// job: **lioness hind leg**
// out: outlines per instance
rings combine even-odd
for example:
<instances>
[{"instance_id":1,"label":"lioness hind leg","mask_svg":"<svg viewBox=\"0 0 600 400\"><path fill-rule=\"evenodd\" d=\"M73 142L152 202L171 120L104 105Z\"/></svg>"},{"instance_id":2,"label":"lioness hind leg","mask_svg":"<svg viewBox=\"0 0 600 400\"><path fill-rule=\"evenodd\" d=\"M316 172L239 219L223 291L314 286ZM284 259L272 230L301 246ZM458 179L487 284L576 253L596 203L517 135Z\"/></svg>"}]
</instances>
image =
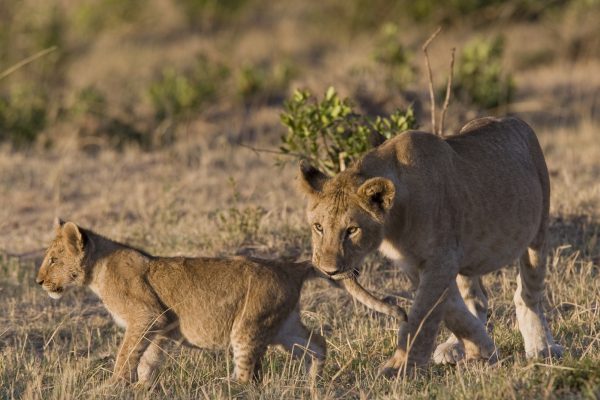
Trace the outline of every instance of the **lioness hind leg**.
<instances>
[{"instance_id":1,"label":"lioness hind leg","mask_svg":"<svg viewBox=\"0 0 600 400\"><path fill-rule=\"evenodd\" d=\"M458 289L457 285L451 284L444 317L444 321L447 327L452 331L454 336L459 344L454 347L439 345L434 354L434 361L441 363L456 363L462 360L463 357L467 359L483 359L492 362L496 362L496 355L494 343L489 336L483 322L469 310Z\"/></svg>"},{"instance_id":2,"label":"lioness hind leg","mask_svg":"<svg viewBox=\"0 0 600 400\"><path fill-rule=\"evenodd\" d=\"M525 349L527 358L555 356L559 358L562 354L562 347L555 343L547 323L542 307L542 303L544 292L544 282L546 269L544 245L535 248L531 246L522 256L520 260L519 273L517 280L517 289L514 296L514 300L519 328L524 340Z\"/></svg>"},{"instance_id":3,"label":"lioness hind leg","mask_svg":"<svg viewBox=\"0 0 600 400\"><path fill-rule=\"evenodd\" d=\"M479 276L470 277L458 274L456 281L461 296L469 312L480 320L484 326L487 321L488 298L487 293ZM435 363L442 364L456 364L465 358L465 345L453 332L446 341L437 346L433 356ZM466 358L479 358L472 351ZM456 319L456 316L451 317Z\"/></svg>"}]
</instances>

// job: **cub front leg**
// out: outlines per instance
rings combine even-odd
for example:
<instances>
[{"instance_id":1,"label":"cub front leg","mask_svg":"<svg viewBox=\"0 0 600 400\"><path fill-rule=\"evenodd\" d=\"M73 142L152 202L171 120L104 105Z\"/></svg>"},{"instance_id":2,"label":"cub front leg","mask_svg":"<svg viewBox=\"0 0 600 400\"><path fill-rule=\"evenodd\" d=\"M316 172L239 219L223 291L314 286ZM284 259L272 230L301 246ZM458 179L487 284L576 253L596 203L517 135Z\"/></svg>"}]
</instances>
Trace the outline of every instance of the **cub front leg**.
<instances>
[{"instance_id":1,"label":"cub front leg","mask_svg":"<svg viewBox=\"0 0 600 400\"><path fill-rule=\"evenodd\" d=\"M159 314L144 313L146 318L134 322L128 325L116 359L112 379L116 381L121 379L129 383L135 383L138 379L138 369L142 356L146 351L156 337L160 334L166 319Z\"/></svg>"},{"instance_id":2,"label":"cub front leg","mask_svg":"<svg viewBox=\"0 0 600 400\"><path fill-rule=\"evenodd\" d=\"M397 348L394 355L382 366L382 373L388 376L396 375L403 369L410 370L427 364L432 354L435 341L444 312L449 285L455 278L457 269L456 264L447 261L444 263L426 262L424 267L419 273L419 282L413 305L409 313L407 323L403 324L399 331Z\"/></svg>"},{"instance_id":3,"label":"cub front leg","mask_svg":"<svg viewBox=\"0 0 600 400\"><path fill-rule=\"evenodd\" d=\"M126 331L116 359L112 378L114 381L123 380L129 383L135 383L138 379L137 370L142 356L152 341L145 336L146 329L132 328L128 327Z\"/></svg>"}]
</instances>

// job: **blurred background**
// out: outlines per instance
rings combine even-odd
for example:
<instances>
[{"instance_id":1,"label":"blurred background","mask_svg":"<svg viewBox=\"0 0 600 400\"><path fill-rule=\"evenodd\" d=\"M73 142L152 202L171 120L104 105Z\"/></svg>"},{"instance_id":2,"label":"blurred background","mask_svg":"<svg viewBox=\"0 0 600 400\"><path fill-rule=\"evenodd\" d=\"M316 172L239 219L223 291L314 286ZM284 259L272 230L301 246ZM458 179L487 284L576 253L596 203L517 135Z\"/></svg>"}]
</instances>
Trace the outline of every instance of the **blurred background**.
<instances>
[{"instance_id":1,"label":"blurred background","mask_svg":"<svg viewBox=\"0 0 600 400\"><path fill-rule=\"evenodd\" d=\"M442 95L446 82L451 49L456 48L454 91L449 114L449 131L478 115L517 113L539 126L598 118L598 99L600 43L600 2L596 0L508 0L394 1L370 0L270 1L262 0L1 0L0 9L0 143L18 150L34 147L49 148L65 138L76 141L81 149L136 147L146 150L163 148L184 137L205 136L229 142L258 140L277 144L284 129L278 121L283 102L297 88L307 88L320 97L328 86L334 86L342 97L349 97L361 112L378 115L413 104L420 127L429 129L427 80L421 46L438 25L444 29L430 47L435 89ZM38 58L15 69L7 70L32 56Z\"/></svg>"},{"instance_id":2,"label":"blurred background","mask_svg":"<svg viewBox=\"0 0 600 400\"><path fill-rule=\"evenodd\" d=\"M575 189L567 185L568 196L555 195L554 210L597 213L598 131L600 111L600 1L482 0L420 1L346 0L292 1L235 0L2 0L0 7L0 203L0 249L24 251L42 247L51 231L47 228L55 214L92 226L102 226L107 234L171 252L184 251L200 243L217 252L235 251L239 244L258 240L225 238L212 246L214 230L230 229L230 221L220 221L220 211L242 210L233 224L251 225L251 233L269 225L277 236L284 221L305 240L302 199L294 189L295 157L282 157L276 152L303 153L291 140L324 127L329 119L359 115L367 120L342 121L344 129L357 137L373 133L357 129L368 120L384 137L411 126L431 131L428 79L422 45L439 26L442 30L428 48L439 115L446 87L452 50L455 54L452 95L443 133L455 132L470 119L484 115L518 115L532 125L540 137L556 182L572 183L565 165L580 173ZM156 234L155 224L168 228L171 236L185 236L183 243ZM348 163L370 146L352 142ZM313 115L307 107L323 99L322 109ZM194 235L182 228L191 224L197 227ZM305 253L307 241L296 244Z\"/></svg>"}]
</instances>

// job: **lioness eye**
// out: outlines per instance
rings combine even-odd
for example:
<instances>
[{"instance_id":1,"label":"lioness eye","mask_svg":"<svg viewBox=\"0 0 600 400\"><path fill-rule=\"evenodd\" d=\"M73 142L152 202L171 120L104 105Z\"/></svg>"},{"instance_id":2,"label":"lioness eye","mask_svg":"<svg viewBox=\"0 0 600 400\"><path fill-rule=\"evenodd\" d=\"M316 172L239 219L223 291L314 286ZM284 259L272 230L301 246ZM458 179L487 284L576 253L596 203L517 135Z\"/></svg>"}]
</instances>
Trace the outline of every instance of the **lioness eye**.
<instances>
[{"instance_id":1,"label":"lioness eye","mask_svg":"<svg viewBox=\"0 0 600 400\"><path fill-rule=\"evenodd\" d=\"M316 223L313 225L315 230L320 233L324 232L323 231L323 229L321 225L322 224Z\"/></svg>"},{"instance_id":2,"label":"lioness eye","mask_svg":"<svg viewBox=\"0 0 600 400\"><path fill-rule=\"evenodd\" d=\"M347 228L347 232L348 236L351 236L358 232L359 228L354 226Z\"/></svg>"},{"instance_id":3,"label":"lioness eye","mask_svg":"<svg viewBox=\"0 0 600 400\"><path fill-rule=\"evenodd\" d=\"M49 264L50 265L54 265L56 260L54 260L56 259L52 257L51 259L50 257Z\"/></svg>"}]
</instances>

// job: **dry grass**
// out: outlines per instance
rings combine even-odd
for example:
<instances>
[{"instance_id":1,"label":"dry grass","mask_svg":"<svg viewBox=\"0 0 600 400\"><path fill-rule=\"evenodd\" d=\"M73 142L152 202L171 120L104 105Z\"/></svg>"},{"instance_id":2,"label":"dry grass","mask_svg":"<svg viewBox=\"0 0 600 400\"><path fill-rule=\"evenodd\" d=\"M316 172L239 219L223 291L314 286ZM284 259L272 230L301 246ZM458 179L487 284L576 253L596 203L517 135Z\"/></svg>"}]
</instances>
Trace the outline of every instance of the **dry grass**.
<instances>
[{"instance_id":1,"label":"dry grass","mask_svg":"<svg viewBox=\"0 0 600 400\"><path fill-rule=\"evenodd\" d=\"M238 141L251 141L261 147L272 145L281 131L277 118L280 106L263 104L244 113L228 105L216 105L205 118L191 122L189 132L170 147L146 153L131 147L119 152L106 148L85 151L72 133L76 127L53 127L66 132L53 149L18 152L0 147L0 338L0 398L268 398L513 398L598 398L600 394L600 133L598 60L574 63L558 62L518 72L515 111L535 127L543 146L553 181L551 246L546 307L556 339L568 350L565 359L546 363L526 362L514 312L515 269L511 267L485 277L490 294L490 321L502 361L495 368L475 363L455 367L432 366L418 379L387 380L376 375L377 367L393 352L396 330L391 320L373 315L342 293L317 282L307 286L302 302L304 320L327 337L329 350L324 379L315 393L310 390L299 364L276 352L270 352L264 362L265 380L258 386L239 386L226 379L232 367L225 354L171 348L157 386L150 392L130 387L106 385L122 333L90 291L75 289L58 302L47 297L33 282L41 250L51 237L51 221L56 213L111 237L162 255L218 255L240 253L272 257L309 257L309 231L303 216L304 201L294 188L295 166L274 167L272 157L237 146ZM298 20L272 21L277 9L264 17L270 23L252 29L238 42L225 35L213 44L207 38L187 37L165 41L160 51L128 33L100 39L91 50L70 66L70 83L78 87L97 80L112 94L122 83L117 76L137 76L129 85L138 85L161 58L182 59L200 49L215 51L215 47L230 45L234 63L247 57L268 57L276 51L291 53L308 71L296 83L320 92L333 82L343 95L365 92L372 103L386 110L404 100L398 93L386 91L375 70L357 76L350 71L362 63L373 69L366 56L374 44L366 37L356 37L352 47L310 33L303 42ZM361 282L382 295L410 289L407 280L385 260L373 255L363 267ZM434 78L446 77L448 48L465 43L468 35L458 30L441 36L431 50ZM514 65L521 40L534 52L530 26L508 31L508 46ZM474 112L455 102L449 109L448 127L455 128ZM425 74L414 86L414 97L427 109ZM150 35L159 35L181 21L165 14L166 22ZM407 36L417 43L428 35L425 31ZM290 16L300 12L298 6L281 6ZM323 52L322 58L312 55L315 48ZM422 112L420 122L425 126L428 116ZM551 28L546 26L534 31L540 34Z\"/></svg>"},{"instance_id":2,"label":"dry grass","mask_svg":"<svg viewBox=\"0 0 600 400\"><path fill-rule=\"evenodd\" d=\"M170 151L145 154L135 151L119 154L106 151L94 158L82 153L28 155L2 153L1 184L5 203L2 208L2 247L16 253L38 248L48 241L53 210L112 237L140 245L157 254L228 254L242 251L270 256L308 256L308 233L303 220L303 203L293 188L293 167L275 173L270 160L239 148L199 144L196 148L185 144ZM600 382L600 311L598 193L598 156L597 125L585 123L575 128L562 127L541 134L553 178L552 250L548 283L548 311L557 339L569 349L565 360L552 364L532 364L523 360L521 339L516 328L512 298L515 287L514 267L486 277L491 294L491 322L494 326L494 338L503 358L498 368L467 364L456 368L433 366L418 380L390 381L376 377L376 368L393 350L395 333L392 321L372 316L341 293L329 291L322 283L308 286L303 298L304 317L312 327L326 333L330 349L324 382L317 395L327 398L378 397L504 398L571 394L587 397L597 395ZM91 292L77 289L56 303L35 286L36 261L4 255L0 264L0 292L5 303L0 314L0 383L2 397L46 398L145 397L159 398L240 397L308 397L312 396L298 364L275 352L268 355L265 381L261 386L240 387L226 380L228 366L225 354L175 349L162 370L159 386L151 393L124 387L105 387L121 334ZM363 283L383 294L409 288L406 281L382 259L374 257L364 266ZM235 188L229 181L230 175L237 182ZM245 224L236 215L248 216Z\"/></svg>"}]
</instances>

